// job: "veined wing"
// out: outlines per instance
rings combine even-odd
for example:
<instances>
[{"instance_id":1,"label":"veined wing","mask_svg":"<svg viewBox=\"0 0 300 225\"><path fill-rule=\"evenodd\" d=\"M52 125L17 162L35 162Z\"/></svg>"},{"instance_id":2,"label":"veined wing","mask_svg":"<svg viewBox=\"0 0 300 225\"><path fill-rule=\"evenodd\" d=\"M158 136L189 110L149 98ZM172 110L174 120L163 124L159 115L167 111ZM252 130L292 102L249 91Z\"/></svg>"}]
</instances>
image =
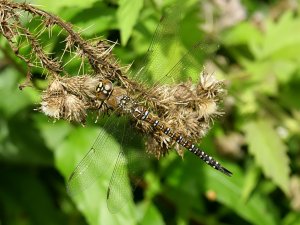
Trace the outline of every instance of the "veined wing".
<instances>
[{"instance_id":1,"label":"veined wing","mask_svg":"<svg viewBox=\"0 0 300 225\"><path fill-rule=\"evenodd\" d=\"M103 129L99 134L97 138L87 154L85 156L80 162L70 176L67 185L67 189L70 195L75 195L85 190L93 184L98 178L106 173L111 169L111 171L120 151L120 147L113 139L118 136L120 131L116 128L119 126L120 120L118 120L113 116L111 116L106 119L104 124Z\"/></svg>"},{"instance_id":2,"label":"veined wing","mask_svg":"<svg viewBox=\"0 0 300 225\"><path fill-rule=\"evenodd\" d=\"M207 57L207 54L215 53L219 45L207 45L200 42L192 47L189 51L185 53L179 61L164 75L157 81L155 82L150 90L152 93L158 87L163 84L173 84L185 81L189 79L198 80L200 74L203 69L203 64L199 63L204 60L203 59Z\"/></svg>"},{"instance_id":3,"label":"veined wing","mask_svg":"<svg viewBox=\"0 0 300 225\"><path fill-rule=\"evenodd\" d=\"M160 21L152 38L152 40L145 57L142 63L142 69L140 65L140 71L134 72L134 79L138 81L146 84L150 84L154 81L159 79L159 77L167 73L173 66L178 60L180 56L178 45L180 37L179 38L180 27L181 13L181 9L180 5L176 5L172 7L162 16Z\"/></svg>"},{"instance_id":4,"label":"veined wing","mask_svg":"<svg viewBox=\"0 0 300 225\"><path fill-rule=\"evenodd\" d=\"M181 22L182 18L181 7L179 4L170 8L168 12L162 18L158 25L147 53L144 62L144 67L135 75L134 79L144 83L150 87L149 89L153 91L159 86L163 84L169 84L182 82L190 78L195 80L199 78L199 74L203 69L203 60L214 53L218 47L217 45L209 44L204 40L200 41L192 46L191 49L187 50L180 41L181 37Z\"/></svg>"},{"instance_id":5,"label":"veined wing","mask_svg":"<svg viewBox=\"0 0 300 225\"><path fill-rule=\"evenodd\" d=\"M122 149L119 153L117 161L116 161L107 192L107 204L108 208L111 213L116 213L126 205L133 197L132 192L135 188L140 182L142 178L142 172L149 161L149 156L147 156L145 151L141 151L135 147L137 139L138 135L133 127L128 124L124 124L124 130L123 135L121 141L121 145ZM140 137L139 140L143 140Z\"/></svg>"},{"instance_id":6,"label":"veined wing","mask_svg":"<svg viewBox=\"0 0 300 225\"><path fill-rule=\"evenodd\" d=\"M143 177L137 174L141 171L141 168L145 166L147 157L145 151L139 151L142 147L142 142L136 141L143 139L138 137L137 133L125 116L121 117L110 116L106 120L102 130L90 150L78 165L70 177L67 185L67 189L70 195L75 195L86 190L88 188L100 177L106 173L113 170L107 191L107 201L108 209L113 213L117 212L129 202L132 197L132 190L130 184L130 178L134 179L133 186L137 185L142 178ZM117 139L117 144L110 139Z\"/></svg>"}]
</instances>

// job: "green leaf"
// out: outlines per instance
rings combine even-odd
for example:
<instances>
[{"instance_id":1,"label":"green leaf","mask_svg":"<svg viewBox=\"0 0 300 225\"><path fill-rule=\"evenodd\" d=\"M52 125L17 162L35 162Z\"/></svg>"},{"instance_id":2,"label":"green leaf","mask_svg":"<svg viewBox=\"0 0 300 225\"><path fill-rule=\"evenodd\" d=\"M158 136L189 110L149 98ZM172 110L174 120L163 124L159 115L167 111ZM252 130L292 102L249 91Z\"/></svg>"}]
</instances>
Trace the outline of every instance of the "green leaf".
<instances>
[{"instance_id":1,"label":"green leaf","mask_svg":"<svg viewBox=\"0 0 300 225\"><path fill-rule=\"evenodd\" d=\"M204 168L206 172L205 182L204 184L207 191L215 192L217 201L227 206L233 210L239 215L246 220L252 224L261 225L273 225L277 224L275 216L273 213L270 213L270 205L266 203L268 203L268 197L257 192L253 193L250 199L245 203L243 199L241 198L243 191L244 176L240 172L238 168L232 168L234 166L230 165L233 172L233 176L230 178L226 177L222 174L217 171L215 171L208 167L207 166Z\"/></svg>"},{"instance_id":2,"label":"green leaf","mask_svg":"<svg viewBox=\"0 0 300 225\"><path fill-rule=\"evenodd\" d=\"M282 222L283 225L299 225L300 217L300 216L299 212L294 212L290 211L285 217Z\"/></svg>"},{"instance_id":3,"label":"green leaf","mask_svg":"<svg viewBox=\"0 0 300 225\"><path fill-rule=\"evenodd\" d=\"M139 224L142 225L149 225L153 224L158 225L163 225L165 224L163 219L162 216L157 208L151 203L147 201L146 201L139 205L139 207L141 212L143 212L143 217L141 221L139 221Z\"/></svg>"},{"instance_id":4,"label":"green leaf","mask_svg":"<svg viewBox=\"0 0 300 225\"><path fill-rule=\"evenodd\" d=\"M143 1L139 0L129 0L131 1L125 0L120 0L119 5L120 3L119 8L117 13L117 17L119 26L121 33L121 41L122 45L126 45L126 44L128 40L131 35L133 28L137 21L139 13L142 8L143 4Z\"/></svg>"},{"instance_id":5,"label":"green leaf","mask_svg":"<svg viewBox=\"0 0 300 225\"><path fill-rule=\"evenodd\" d=\"M244 187L243 186L242 198L246 203L250 196L253 192L258 183L260 173L260 169L256 168L258 167L250 167L245 176Z\"/></svg>"},{"instance_id":6,"label":"green leaf","mask_svg":"<svg viewBox=\"0 0 300 225\"><path fill-rule=\"evenodd\" d=\"M297 96L299 93L300 81L300 69L299 67L299 71L297 71L296 75L292 77L292 78L287 85L283 86L282 88L279 96L280 104L287 108L291 109L295 108L293 109L299 110L300 108L300 102L297 97L296 99L295 96ZM299 125L297 121L297 126L299 129ZM290 115L289 118L290 119L291 119Z\"/></svg>"},{"instance_id":7,"label":"green leaf","mask_svg":"<svg viewBox=\"0 0 300 225\"><path fill-rule=\"evenodd\" d=\"M10 162L33 165L52 165L52 154L47 148L40 134L40 131L36 127L30 115L24 111L17 114L14 117L7 121L0 119L0 141L0 158Z\"/></svg>"},{"instance_id":8,"label":"green leaf","mask_svg":"<svg viewBox=\"0 0 300 225\"><path fill-rule=\"evenodd\" d=\"M66 137L71 130L72 126L68 122L64 121L58 121L51 123L49 121L45 115L43 115L35 117L35 122L41 131L41 135L42 135L45 141L45 144L52 150L54 150L57 146L61 144L61 143Z\"/></svg>"},{"instance_id":9,"label":"green leaf","mask_svg":"<svg viewBox=\"0 0 300 225\"><path fill-rule=\"evenodd\" d=\"M30 91L29 89L24 89L24 91L20 91L18 87L19 83L19 75L17 71L13 69L9 68L2 71L1 75L0 84L0 96L1 94L0 103L0 111L4 112L5 116L10 117L14 115L16 113L20 111L32 103L31 97L27 96Z\"/></svg>"},{"instance_id":10,"label":"green leaf","mask_svg":"<svg viewBox=\"0 0 300 225\"><path fill-rule=\"evenodd\" d=\"M39 0L35 0L35 4L39 4L40 6L39 8L43 9L47 11L57 13L63 9L64 7L68 7L77 8L75 7L86 8L92 6L94 3L98 1L99 0L90 0L80 1L66 0L60 1L62 0L55 0L49 1Z\"/></svg>"},{"instance_id":11,"label":"green leaf","mask_svg":"<svg viewBox=\"0 0 300 225\"><path fill-rule=\"evenodd\" d=\"M164 170L164 176L166 176L166 184L163 185L164 190L163 190L165 197L169 198L178 207L176 207L179 211L187 213L193 208L195 208L202 212L203 208L203 201L194 201L195 199L199 199L200 194L202 189L197 187L197 181L196 177L202 177L201 171L200 167L195 168L196 163L202 163L194 159L196 161L187 160L187 157L185 157L185 161L183 161L177 157L170 165L168 165Z\"/></svg>"},{"instance_id":12,"label":"green leaf","mask_svg":"<svg viewBox=\"0 0 300 225\"><path fill-rule=\"evenodd\" d=\"M112 7L109 7L105 2L101 2L99 1L94 4L93 3L93 7L83 9L78 12L72 17L71 22L72 24L76 24L76 25L84 30L82 35L92 37L99 36L98 33L102 36L105 31L108 31L114 29L118 29L118 25L116 19L116 9Z\"/></svg>"},{"instance_id":13,"label":"green leaf","mask_svg":"<svg viewBox=\"0 0 300 225\"><path fill-rule=\"evenodd\" d=\"M269 197L258 192L253 193L248 201L246 203L241 197L243 192L244 180L244 176L237 166L230 165L230 166L223 162L220 163L232 171L234 176L228 177L206 165L197 158L190 154L187 154L184 161L179 162L179 160L174 162L174 167L168 169L167 174L167 182L172 188L165 191L164 195L169 197L176 205L177 210L182 212L183 214L186 209L186 215L194 214L199 223L207 218L201 215L206 212L206 210L210 212L200 196L204 196L204 193L210 192L215 193L216 201L228 207L229 208L241 217L252 224L263 225L267 224L272 225L276 224L276 219L272 213L267 213L270 209L268 203Z\"/></svg>"},{"instance_id":14,"label":"green leaf","mask_svg":"<svg viewBox=\"0 0 300 225\"><path fill-rule=\"evenodd\" d=\"M246 65L245 65L247 72L247 73L252 75L249 79L250 81L250 78L253 82L257 82L253 85L252 94L263 93L261 94L276 95L278 92L278 86L276 76L278 70L278 68L276 72L276 63L270 60L268 61L257 61L251 62Z\"/></svg>"},{"instance_id":15,"label":"green leaf","mask_svg":"<svg viewBox=\"0 0 300 225\"><path fill-rule=\"evenodd\" d=\"M289 159L287 155L287 151L286 147L268 120L259 119L259 120L249 122L244 126L244 130L246 135L247 142L249 146L249 152L253 155L255 159L257 164L261 167L265 175L273 180L273 182L279 186L286 195L290 194L289 193L289 175L290 171L289 164Z\"/></svg>"},{"instance_id":16,"label":"green leaf","mask_svg":"<svg viewBox=\"0 0 300 225\"><path fill-rule=\"evenodd\" d=\"M264 38L262 39L262 43L258 43L257 50L255 53L257 58L260 59L278 58L293 59L299 61L299 57L298 57L300 49L300 33L294 31L297 31L300 25L300 21L299 17L295 17L291 11L287 11L283 16L281 16L280 20L276 22L271 21L267 24Z\"/></svg>"},{"instance_id":17,"label":"green leaf","mask_svg":"<svg viewBox=\"0 0 300 225\"><path fill-rule=\"evenodd\" d=\"M247 22L243 22L243 23L238 24L231 29L224 33L222 37L222 41L225 45L229 46L240 45L252 45L252 43L255 43L261 40L262 36L257 28L251 23Z\"/></svg>"}]
</instances>

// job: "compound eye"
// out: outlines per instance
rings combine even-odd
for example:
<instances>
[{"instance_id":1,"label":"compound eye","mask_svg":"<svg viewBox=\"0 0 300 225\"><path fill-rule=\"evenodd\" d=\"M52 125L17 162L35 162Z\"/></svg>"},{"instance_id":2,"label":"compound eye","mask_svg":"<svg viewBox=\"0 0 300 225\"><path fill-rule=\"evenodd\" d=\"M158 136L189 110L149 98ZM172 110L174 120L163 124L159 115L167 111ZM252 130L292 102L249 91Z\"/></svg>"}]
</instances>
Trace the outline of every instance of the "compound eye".
<instances>
[{"instance_id":1,"label":"compound eye","mask_svg":"<svg viewBox=\"0 0 300 225\"><path fill-rule=\"evenodd\" d=\"M111 92L113 87L112 86L112 82L110 81L106 81L103 85L104 90L108 92L107 93Z\"/></svg>"},{"instance_id":2,"label":"compound eye","mask_svg":"<svg viewBox=\"0 0 300 225\"><path fill-rule=\"evenodd\" d=\"M101 91L103 84L101 81L96 88L96 92L101 92Z\"/></svg>"},{"instance_id":3,"label":"compound eye","mask_svg":"<svg viewBox=\"0 0 300 225\"><path fill-rule=\"evenodd\" d=\"M111 83L107 83L109 84L105 84L104 88L106 91L110 91L112 88L112 87Z\"/></svg>"}]
</instances>

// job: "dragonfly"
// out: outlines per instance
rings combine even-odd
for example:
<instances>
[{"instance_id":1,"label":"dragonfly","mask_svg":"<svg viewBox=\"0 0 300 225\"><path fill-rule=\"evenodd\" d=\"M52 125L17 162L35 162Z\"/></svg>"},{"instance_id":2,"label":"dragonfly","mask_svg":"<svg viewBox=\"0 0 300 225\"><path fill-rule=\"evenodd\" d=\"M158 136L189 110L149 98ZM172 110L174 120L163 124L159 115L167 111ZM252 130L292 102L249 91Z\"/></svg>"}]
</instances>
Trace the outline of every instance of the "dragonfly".
<instances>
[{"instance_id":1,"label":"dragonfly","mask_svg":"<svg viewBox=\"0 0 300 225\"><path fill-rule=\"evenodd\" d=\"M97 178L106 172L101 163L101 162L110 160L111 148L118 148L116 158L110 164L113 168L113 170L107 190L107 205L110 212L114 213L120 210L131 196L131 192L123 188L124 182L128 181L128 175L136 179L137 168L135 168L134 160L143 160L146 154L139 152L126 150L135 140L134 139L137 128L143 126L147 127L148 135L156 135L165 137L167 143L174 143L191 152L210 166L228 176L232 176L232 173L211 156L196 145L195 141L191 137L183 135L182 132L175 127L171 127L169 123L162 113L156 112L155 107L150 107L147 103L149 99L147 93L157 92L159 88L163 88L165 84L170 84L178 81L183 70L188 70L190 66L194 66L191 59L195 57L201 49L199 45L194 46L194 48L182 56L180 60L169 68L167 72L163 74L158 55L163 51L168 49L161 49L169 43L178 41L176 37L179 31L179 22L178 10L172 9L172 12L162 18L157 28L147 53L145 66L137 73L133 74L132 81L137 84L145 84L146 88L131 88L131 90L108 79L101 80L95 88L96 103L98 108L105 108L113 113L109 116L96 140L86 155L79 163L71 175L68 181L67 188L70 194L73 195L83 191L93 184ZM154 70L160 72L161 76L156 82L151 80L150 71ZM110 144L110 137L119 137L119 144L117 147ZM120 116L124 116L125 120L121 121L116 117ZM148 83L152 83L150 87Z\"/></svg>"}]
</instances>

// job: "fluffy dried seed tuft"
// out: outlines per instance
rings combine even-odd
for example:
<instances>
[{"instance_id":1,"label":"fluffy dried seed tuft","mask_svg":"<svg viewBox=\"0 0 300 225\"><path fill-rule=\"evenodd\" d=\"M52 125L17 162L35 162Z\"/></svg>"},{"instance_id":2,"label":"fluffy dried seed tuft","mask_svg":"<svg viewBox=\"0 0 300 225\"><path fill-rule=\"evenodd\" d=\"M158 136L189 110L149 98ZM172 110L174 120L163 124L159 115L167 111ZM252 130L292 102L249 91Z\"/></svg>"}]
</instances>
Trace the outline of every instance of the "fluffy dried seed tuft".
<instances>
[{"instance_id":1,"label":"fluffy dried seed tuft","mask_svg":"<svg viewBox=\"0 0 300 225\"><path fill-rule=\"evenodd\" d=\"M42 97L41 105L39 109L47 116L51 117L55 119L60 119L61 117L61 109L63 106L64 98L60 95L52 95L43 94Z\"/></svg>"},{"instance_id":2,"label":"fluffy dried seed tuft","mask_svg":"<svg viewBox=\"0 0 300 225\"><path fill-rule=\"evenodd\" d=\"M194 84L190 81L178 84L170 85L162 85L155 89L155 91L149 93L148 101L150 102L148 107L152 107L152 112L154 112L158 115L157 119L163 122L172 129L193 141L197 142L207 133L210 128L214 118L222 114L219 110L220 101L224 95L223 82L218 80L211 74L209 74L204 71L200 75L198 84ZM183 152L177 143L169 139L169 137L163 134L152 134L150 139L147 142L147 151L158 157L167 153L169 148L172 147L177 150L178 154L182 156ZM151 134L151 126L143 122L138 123L138 127L142 132Z\"/></svg>"},{"instance_id":3,"label":"fluffy dried seed tuft","mask_svg":"<svg viewBox=\"0 0 300 225\"><path fill-rule=\"evenodd\" d=\"M64 119L70 121L78 122L83 124L85 122L87 114L87 110L94 107L95 89L99 82L99 78L94 77L85 75L86 76L63 77L59 77L55 79L49 84L48 88L44 91L42 95L42 99L40 109L44 114L55 119Z\"/></svg>"},{"instance_id":4,"label":"fluffy dried seed tuft","mask_svg":"<svg viewBox=\"0 0 300 225\"><path fill-rule=\"evenodd\" d=\"M87 115L86 110L86 108L83 101L82 101L77 97L76 96L71 94L67 94L66 96L65 94L64 104L62 114L62 118L66 119L70 121L74 121L82 123L84 123Z\"/></svg>"}]
</instances>

